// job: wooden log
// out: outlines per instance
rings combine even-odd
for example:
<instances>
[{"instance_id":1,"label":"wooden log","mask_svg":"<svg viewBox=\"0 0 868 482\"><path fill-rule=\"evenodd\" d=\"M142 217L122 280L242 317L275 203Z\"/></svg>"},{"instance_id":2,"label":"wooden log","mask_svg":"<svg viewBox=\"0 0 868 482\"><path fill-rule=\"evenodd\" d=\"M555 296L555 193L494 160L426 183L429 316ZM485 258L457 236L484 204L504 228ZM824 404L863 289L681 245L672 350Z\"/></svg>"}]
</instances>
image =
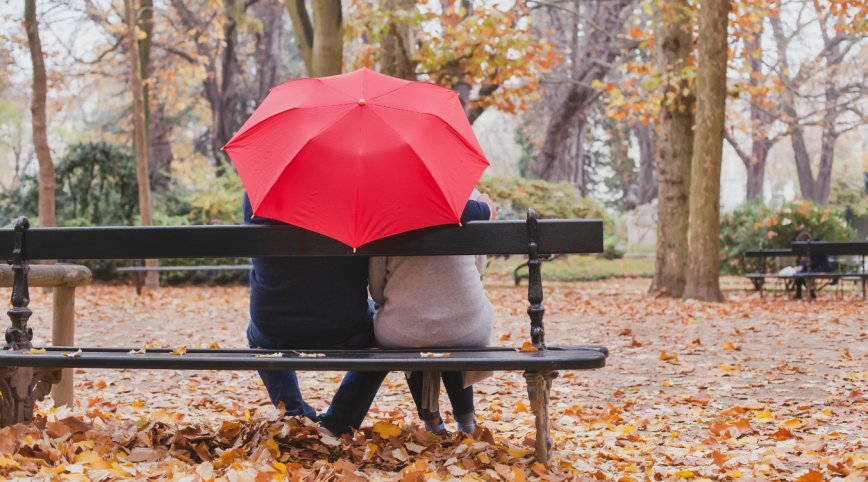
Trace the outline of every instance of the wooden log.
<instances>
[{"instance_id":1,"label":"wooden log","mask_svg":"<svg viewBox=\"0 0 868 482\"><path fill-rule=\"evenodd\" d=\"M75 287L55 287L53 291L53 321L52 346L74 346ZM66 406L73 408L74 398L73 368L64 368L59 384L52 386L51 395L55 403L55 407Z\"/></svg>"},{"instance_id":2,"label":"wooden log","mask_svg":"<svg viewBox=\"0 0 868 482\"><path fill-rule=\"evenodd\" d=\"M31 272L28 275L28 287L47 287L51 288L64 287L75 287L88 285L91 281L91 272L87 267L78 265L64 264L58 264L54 265L30 265ZM12 287L13 283L13 272L10 266L4 264L0 266L0 287Z\"/></svg>"}]
</instances>

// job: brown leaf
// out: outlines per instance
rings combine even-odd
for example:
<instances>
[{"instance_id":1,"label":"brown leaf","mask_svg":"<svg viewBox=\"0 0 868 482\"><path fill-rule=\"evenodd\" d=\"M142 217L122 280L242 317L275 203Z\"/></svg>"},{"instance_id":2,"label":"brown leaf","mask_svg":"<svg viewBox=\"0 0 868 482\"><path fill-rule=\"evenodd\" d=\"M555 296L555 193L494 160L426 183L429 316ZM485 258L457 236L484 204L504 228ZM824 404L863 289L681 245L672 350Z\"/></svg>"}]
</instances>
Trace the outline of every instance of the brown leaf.
<instances>
[{"instance_id":1,"label":"brown leaf","mask_svg":"<svg viewBox=\"0 0 868 482\"><path fill-rule=\"evenodd\" d=\"M210 462L214 460L214 458L209 451L208 447L205 443L206 442L202 442L194 447L195 451L202 461Z\"/></svg>"},{"instance_id":2,"label":"brown leaf","mask_svg":"<svg viewBox=\"0 0 868 482\"><path fill-rule=\"evenodd\" d=\"M632 330L628 327L629 328L625 328L617 335L622 336L632 336L633 334Z\"/></svg>"},{"instance_id":3,"label":"brown leaf","mask_svg":"<svg viewBox=\"0 0 868 482\"><path fill-rule=\"evenodd\" d=\"M0 455L9 456L13 454L15 450L15 445L17 437L17 431L15 427L8 427L0 429Z\"/></svg>"},{"instance_id":4,"label":"brown leaf","mask_svg":"<svg viewBox=\"0 0 868 482\"><path fill-rule=\"evenodd\" d=\"M353 474L358 469L356 465L342 458L337 460L334 464L334 466L337 472L343 475Z\"/></svg>"},{"instance_id":5,"label":"brown leaf","mask_svg":"<svg viewBox=\"0 0 868 482\"><path fill-rule=\"evenodd\" d=\"M92 429L93 429L93 425L85 423L73 417L69 417L60 421L62 423L68 426L71 430L73 434L78 433L84 433Z\"/></svg>"},{"instance_id":6,"label":"brown leaf","mask_svg":"<svg viewBox=\"0 0 868 482\"><path fill-rule=\"evenodd\" d=\"M853 403L860 402L864 402L868 401L859 391L855 390L853 390L850 394L847 399L848 402Z\"/></svg>"},{"instance_id":7,"label":"brown leaf","mask_svg":"<svg viewBox=\"0 0 868 482\"><path fill-rule=\"evenodd\" d=\"M46 431L51 438L59 438L72 432L71 428L67 425L63 423L57 422L49 422L46 426Z\"/></svg>"},{"instance_id":8,"label":"brown leaf","mask_svg":"<svg viewBox=\"0 0 868 482\"><path fill-rule=\"evenodd\" d=\"M775 432L770 435L771 438L778 441L782 441L794 438L794 435L787 428L781 427Z\"/></svg>"},{"instance_id":9,"label":"brown leaf","mask_svg":"<svg viewBox=\"0 0 868 482\"><path fill-rule=\"evenodd\" d=\"M712 453L712 460L711 464L715 465L722 469L727 458L718 450L714 450Z\"/></svg>"},{"instance_id":10,"label":"brown leaf","mask_svg":"<svg viewBox=\"0 0 868 482\"><path fill-rule=\"evenodd\" d=\"M146 448L134 448L126 459L130 462L156 462L162 459L162 453L158 450Z\"/></svg>"},{"instance_id":11,"label":"brown leaf","mask_svg":"<svg viewBox=\"0 0 868 482\"><path fill-rule=\"evenodd\" d=\"M690 400L691 402L704 405L709 403L711 400L711 395L706 391L693 396Z\"/></svg>"}]
</instances>

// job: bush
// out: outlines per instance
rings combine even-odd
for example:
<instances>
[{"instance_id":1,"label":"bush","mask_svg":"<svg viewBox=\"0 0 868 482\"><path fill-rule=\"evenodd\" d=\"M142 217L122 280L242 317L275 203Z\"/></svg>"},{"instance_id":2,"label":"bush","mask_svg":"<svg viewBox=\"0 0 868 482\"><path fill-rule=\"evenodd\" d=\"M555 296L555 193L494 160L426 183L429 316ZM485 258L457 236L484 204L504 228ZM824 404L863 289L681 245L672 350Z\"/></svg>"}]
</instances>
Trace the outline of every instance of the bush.
<instances>
[{"instance_id":1,"label":"bush","mask_svg":"<svg viewBox=\"0 0 868 482\"><path fill-rule=\"evenodd\" d=\"M565 181L558 183L520 178L485 177L478 183L478 190L487 194L498 204L499 217L505 219L526 219L527 208L534 207L539 218L575 219L602 218L608 228L610 219L592 198L582 196L577 187Z\"/></svg>"},{"instance_id":2,"label":"bush","mask_svg":"<svg viewBox=\"0 0 868 482\"><path fill-rule=\"evenodd\" d=\"M720 235L721 251L721 273L738 275L757 270L758 258L744 259L744 250L755 249L773 249L788 248L800 233L807 232L814 238L821 237L826 241L856 239L856 234L841 215L829 208L814 205L808 201L798 201L790 203L786 203L778 208L773 208L755 203L745 203L729 214L722 215ZM770 257L768 269L773 270L778 267Z\"/></svg>"}]
</instances>

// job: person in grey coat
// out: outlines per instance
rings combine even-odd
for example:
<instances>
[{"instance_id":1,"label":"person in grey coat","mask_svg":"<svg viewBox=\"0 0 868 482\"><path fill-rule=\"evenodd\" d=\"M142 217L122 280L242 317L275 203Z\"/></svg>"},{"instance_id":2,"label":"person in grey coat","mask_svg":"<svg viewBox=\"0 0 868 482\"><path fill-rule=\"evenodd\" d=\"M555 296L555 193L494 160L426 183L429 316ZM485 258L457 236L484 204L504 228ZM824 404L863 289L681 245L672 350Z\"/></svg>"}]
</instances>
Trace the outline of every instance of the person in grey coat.
<instances>
[{"instance_id":1,"label":"person in grey coat","mask_svg":"<svg viewBox=\"0 0 868 482\"><path fill-rule=\"evenodd\" d=\"M490 345L494 316L492 306L485 294L481 279L486 263L486 256L372 257L369 262L369 289L373 301L379 305L374 317L374 330L378 344L388 348L409 347L420 348L478 347ZM459 429L472 435L476 427L472 384L490 375L490 372L413 372L407 374L407 383L417 407L418 415L430 432L435 433L445 429L439 410L440 382L441 378L448 394ZM495 207L488 197L475 190L470 199L489 204L492 221L497 215Z\"/></svg>"}]
</instances>

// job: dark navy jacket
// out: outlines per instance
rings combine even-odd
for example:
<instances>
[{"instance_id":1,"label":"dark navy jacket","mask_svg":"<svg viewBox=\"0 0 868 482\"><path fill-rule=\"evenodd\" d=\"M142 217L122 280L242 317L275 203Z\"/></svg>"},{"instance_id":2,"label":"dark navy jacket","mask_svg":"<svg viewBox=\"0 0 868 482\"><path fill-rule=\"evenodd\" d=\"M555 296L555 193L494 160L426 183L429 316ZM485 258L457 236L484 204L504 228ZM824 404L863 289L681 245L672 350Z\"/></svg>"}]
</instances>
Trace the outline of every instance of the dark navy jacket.
<instances>
[{"instance_id":1,"label":"dark navy jacket","mask_svg":"<svg viewBox=\"0 0 868 482\"><path fill-rule=\"evenodd\" d=\"M369 257L322 257L252 258L253 268L250 273L250 316L258 331L268 338L274 340L290 340L300 348L322 348L337 345L361 333L366 327L368 308L367 280ZM486 204L469 200L461 217L461 223L476 220L489 220L490 210ZM245 224L260 225L286 224L269 218L254 217L249 199L245 193L243 209Z\"/></svg>"}]
</instances>

